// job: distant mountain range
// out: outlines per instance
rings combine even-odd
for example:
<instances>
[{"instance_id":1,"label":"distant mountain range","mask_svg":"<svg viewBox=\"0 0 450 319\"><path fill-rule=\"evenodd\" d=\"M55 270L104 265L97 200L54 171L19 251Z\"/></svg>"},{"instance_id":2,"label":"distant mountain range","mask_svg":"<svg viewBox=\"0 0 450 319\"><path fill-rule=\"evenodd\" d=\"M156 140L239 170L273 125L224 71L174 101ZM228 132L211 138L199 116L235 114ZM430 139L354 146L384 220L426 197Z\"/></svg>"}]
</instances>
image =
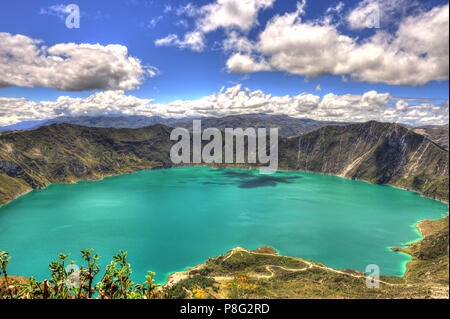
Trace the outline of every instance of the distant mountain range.
<instances>
[{"instance_id":1,"label":"distant mountain range","mask_svg":"<svg viewBox=\"0 0 450 319\"><path fill-rule=\"evenodd\" d=\"M251 114L241 115L228 116L220 118L212 117L192 117L179 119L156 116L149 117L143 116L103 116L89 117L85 116L79 117L60 117L48 120L38 121L21 122L10 126L0 127L0 132L16 130L32 130L44 126L64 123L92 127L117 128L140 128L160 124L172 127L192 128L192 120L197 119L202 119L202 128L215 127L220 129L240 127L244 129L250 127L263 127L267 128L274 127L279 127L279 134L286 137L303 134L324 126L332 124L339 125L350 124L348 123L319 121L295 118L284 115Z\"/></svg>"},{"instance_id":2,"label":"distant mountain range","mask_svg":"<svg viewBox=\"0 0 450 319\"><path fill-rule=\"evenodd\" d=\"M169 155L173 142L169 139L172 128L159 124L153 126L135 129L97 128L66 124L56 124L29 131L17 131L0 133L0 204L8 202L21 194L34 188L42 188L51 183L71 182L87 179L96 179L106 176L148 169L173 167ZM449 163L448 152L424 136L397 124L373 122L345 125L329 125L299 136L279 138L279 169L309 171L337 175L352 179L358 179L380 184L386 184L409 189L419 192L429 197L448 201L449 182L448 177ZM260 165L243 164L238 167L255 168ZM227 165L214 165L219 168Z\"/></svg>"},{"instance_id":3,"label":"distant mountain range","mask_svg":"<svg viewBox=\"0 0 450 319\"><path fill-rule=\"evenodd\" d=\"M59 117L54 119L37 121L26 121L8 126L0 127L0 132L19 130L33 130L43 126L64 123L92 127L115 128L140 128L160 124L172 127L180 127L192 129L192 121L195 119L202 119L202 128L215 127L221 129L239 127L245 129L250 127L255 128L279 128L279 134L285 137L296 136L311 132L322 127L330 125L347 125L352 123L342 122L331 122L300 118L295 118L284 115L256 114L247 114L243 115L233 115L220 118L214 117L165 118L158 116L99 116ZM405 127L412 129L417 133L425 136L440 146L447 150L449 149L449 126L448 125L436 125L413 127L405 125Z\"/></svg>"}]
</instances>

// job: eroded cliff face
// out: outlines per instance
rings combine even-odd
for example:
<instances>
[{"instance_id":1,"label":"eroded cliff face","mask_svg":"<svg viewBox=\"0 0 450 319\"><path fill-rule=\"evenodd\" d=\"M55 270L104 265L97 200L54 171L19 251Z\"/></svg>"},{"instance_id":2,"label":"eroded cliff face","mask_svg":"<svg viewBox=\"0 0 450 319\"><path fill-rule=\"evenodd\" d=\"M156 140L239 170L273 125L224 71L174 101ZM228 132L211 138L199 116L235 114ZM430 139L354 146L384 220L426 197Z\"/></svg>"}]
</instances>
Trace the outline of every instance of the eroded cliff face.
<instances>
[{"instance_id":1,"label":"eroded cliff face","mask_svg":"<svg viewBox=\"0 0 450 319\"><path fill-rule=\"evenodd\" d=\"M8 132L0 135L0 204L4 204L30 189L42 188L51 183L66 183L86 179L96 179L107 176L147 169L171 167L170 150L174 142L170 141L171 128L161 125L136 129L92 128L66 124L59 124L39 128L33 131ZM396 124L370 122L343 126L328 126L298 137L279 138L279 169L310 171L336 175L348 178L365 180L373 183L388 184L421 192L426 196L442 200L448 201L448 152L421 135Z\"/></svg>"},{"instance_id":2,"label":"eroded cliff face","mask_svg":"<svg viewBox=\"0 0 450 319\"><path fill-rule=\"evenodd\" d=\"M287 148L293 148L297 142L297 164L296 169L331 174L353 179L359 179L379 184L388 184L418 191L427 196L448 201L448 152L425 137L397 124L369 122L342 127L336 126L329 126L291 140ZM288 166L294 166L291 161Z\"/></svg>"}]
</instances>

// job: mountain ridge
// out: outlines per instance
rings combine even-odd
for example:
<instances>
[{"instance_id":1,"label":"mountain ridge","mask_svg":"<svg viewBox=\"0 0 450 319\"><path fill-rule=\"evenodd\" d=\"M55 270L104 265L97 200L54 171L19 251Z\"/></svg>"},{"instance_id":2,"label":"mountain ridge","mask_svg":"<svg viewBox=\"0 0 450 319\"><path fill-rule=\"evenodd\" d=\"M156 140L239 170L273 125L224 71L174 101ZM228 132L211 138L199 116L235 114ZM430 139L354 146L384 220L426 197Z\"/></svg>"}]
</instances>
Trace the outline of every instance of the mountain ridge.
<instances>
[{"instance_id":1,"label":"mountain ridge","mask_svg":"<svg viewBox=\"0 0 450 319\"><path fill-rule=\"evenodd\" d=\"M240 127L244 129L248 127L278 127L281 135L287 137L306 133L321 127L332 124L340 124L340 122L326 121L319 121L303 118L295 118L285 115L274 115L261 113L257 114L251 113L252 114L232 115L221 117L196 117L174 118L166 118L159 116L125 116L121 115L111 116L85 116L71 117L65 116L47 120L38 121L20 122L11 126L0 127L0 132L19 130L33 130L42 126L46 126L54 124L71 124L92 127L117 128L140 128L160 124L172 127L192 128L192 120L197 119L202 120L203 127L216 127L222 130L227 127L234 128ZM342 126L350 123L342 122Z\"/></svg>"},{"instance_id":2,"label":"mountain ridge","mask_svg":"<svg viewBox=\"0 0 450 319\"><path fill-rule=\"evenodd\" d=\"M42 188L51 183L71 183L79 180L98 179L107 176L133 172L139 170L174 167L170 160L170 150L174 142L169 137L172 129L161 124L137 129L94 128L67 124L56 124L29 131L21 131L0 133L0 204L6 203L29 190ZM385 184L408 189L419 192L428 197L448 202L448 152L425 137L397 124L372 122L342 126L327 126L300 136L287 138L279 136L279 169L308 171L336 175L352 179L357 179L379 184ZM232 167L258 168L258 165L241 164ZM213 166L226 167L231 165L216 164Z\"/></svg>"},{"instance_id":3,"label":"mountain ridge","mask_svg":"<svg viewBox=\"0 0 450 319\"><path fill-rule=\"evenodd\" d=\"M121 115L83 116L63 116L48 120L28 121L20 122L12 125L0 127L0 132L23 130L34 130L40 127L55 124L71 124L91 127L130 128L138 128L161 124L172 127L181 127L191 129L193 119L201 119L203 127L214 127L222 130L227 127L234 128L240 127L244 129L251 127L279 127L279 134L285 137L295 136L311 132L321 127L332 125L342 125L355 124L357 123L329 121L321 121L305 118L294 118L287 115L277 115L262 113L248 113L250 114L231 115L220 117L195 117L173 118L166 118L159 116ZM444 125L429 125L416 127L399 123L399 124L408 128L421 135L423 135L445 149L449 150L449 129L448 124Z\"/></svg>"}]
</instances>

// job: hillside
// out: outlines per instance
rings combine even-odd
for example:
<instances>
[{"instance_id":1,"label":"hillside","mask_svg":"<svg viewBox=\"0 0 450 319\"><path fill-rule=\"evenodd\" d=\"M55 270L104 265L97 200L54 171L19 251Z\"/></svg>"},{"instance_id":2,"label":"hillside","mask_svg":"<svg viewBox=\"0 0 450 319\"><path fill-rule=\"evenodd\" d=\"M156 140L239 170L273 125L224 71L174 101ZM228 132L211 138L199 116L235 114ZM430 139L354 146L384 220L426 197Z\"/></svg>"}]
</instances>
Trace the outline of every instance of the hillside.
<instances>
[{"instance_id":1,"label":"hillside","mask_svg":"<svg viewBox=\"0 0 450 319\"><path fill-rule=\"evenodd\" d=\"M280 153L284 156L281 162L286 168L317 172L341 176L346 178L363 180L378 184L387 184L417 191L429 197L448 201L448 152L443 149L422 135L417 134L398 124L371 122L343 126L328 126L301 136L285 140Z\"/></svg>"},{"instance_id":2,"label":"hillside","mask_svg":"<svg viewBox=\"0 0 450 319\"><path fill-rule=\"evenodd\" d=\"M437 221L422 221L418 228L426 238L404 249L392 248L412 255L413 260L409 263L405 276L401 278L381 276L380 289L366 289L364 273L353 270L336 270L319 263L295 257L281 256L268 247L251 251L239 247L223 255L209 259L206 263L172 276L162 291L162 297L169 298L384 298L448 298L448 217ZM49 125L32 131L0 132L0 203L5 203L25 192L35 188L43 188L49 183L72 182L84 179L97 179L107 176L140 170L172 167L169 154L172 143L169 138L171 128L161 125L135 129L92 128L68 124ZM288 138L280 137L279 142L280 169L312 171L413 189L430 197L448 201L448 152L425 137L397 124L370 122L343 126L328 126L300 136ZM21 277L13 279L13 283L27 281Z\"/></svg>"},{"instance_id":3,"label":"hillside","mask_svg":"<svg viewBox=\"0 0 450 319\"><path fill-rule=\"evenodd\" d=\"M449 126L447 123L447 125L425 126L414 128L413 131L417 133L425 136L434 142L442 147L447 150L449 150Z\"/></svg>"},{"instance_id":4,"label":"hillside","mask_svg":"<svg viewBox=\"0 0 450 319\"><path fill-rule=\"evenodd\" d=\"M42 188L51 183L72 182L84 179L96 179L106 176L146 169L160 168L172 166L169 156L172 143L169 139L171 128L161 125L136 129L91 128L67 124L59 124L44 127L31 131L4 132L0 134L0 203L5 203L25 192L35 188ZM396 124L370 122L343 126L328 126L298 137L287 138L279 137L279 169L302 170L338 175L348 178L365 180L373 183L386 184L412 189L433 198L448 200L448 153L425 137Z\"/></svg>"},{"instance_id":5,"label":"hillside","mask_svg":"<svg viewBox=\"0 0 450 319\"><path fill-rule=\"evenodd\" d=\"M68 183L83 179L98 179L109 175L113 175L158 167L168 166L170 161L169 155L171 144L169 138L171 129L161 125L138 129L119 129L93 128L64 124L42 127L33 131L8 132L0 134L0 203L4 203L33 188L41 188L50 183Z\"/></svg>"},{"instance_id":6,"label":"hillside","mask_svg":"<svg viewBox=\"0 0 450 319\"><path fill-rule=\"evenodd\" d=\"M295 257L278 255L276 251L269 247L260 248L254 251L241 248L236 248L223 255L208 259L206 262L180 273L172 274L167 283L162 289L167 298L198 298L199 294L204 298L238 298L242 299L277 298L383 298L449 298L448 281L449 262L448 247L449 226L448 217L435 221L423 221L417 226L425 238L411 245L403 251L412 256L412 261L407 264L407 272L402 278L386 276L380 276L379 289L367 289L366 284L366 278L364 273L354 270L337 270L317 262L309 261Z\"/></svg>"}]
</instances>

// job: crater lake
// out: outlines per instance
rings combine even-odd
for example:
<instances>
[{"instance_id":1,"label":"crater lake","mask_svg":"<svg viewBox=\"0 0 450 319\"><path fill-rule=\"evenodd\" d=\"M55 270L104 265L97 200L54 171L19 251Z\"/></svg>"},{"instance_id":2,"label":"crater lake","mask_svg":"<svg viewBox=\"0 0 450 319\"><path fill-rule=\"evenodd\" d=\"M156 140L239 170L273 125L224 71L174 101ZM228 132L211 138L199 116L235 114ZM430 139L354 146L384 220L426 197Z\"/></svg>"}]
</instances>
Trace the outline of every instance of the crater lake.
<instances>
[{"instance_id":1,"label":"crater lake","mask_svg":"<svg viewBox=\"0 0 450 319\"><path fill-rule=\"evenodd\" d=\"M405 190L332 176L300 172L280 172L270 175L260 175L258 170L188 167L146 171L106 178L100 181L81 181L75 184L52 184L43 190L35 190L5 205L0 208L0 249L8 252L12 258L8 266L8 275L32 276L40 280L51 277L48 265L62 253L71 253L70 259L81 265L80 250L92 248L100 255L101 274L119 249L127 251L135 282L143 282L148 270L156 272L156 281L164 284L170 273L205 262L207 258L223 254L235 247L253 249L268 245L278 250L280 254L299 257L320 262L337 269L354 269L364 271L368 264L378 264L383 275L402 276L410 256L389 250L394 246L401 246L421 238L414 224L423 219L439 219L448 213L448 205Z\"/></svg>"}]
</instances>

